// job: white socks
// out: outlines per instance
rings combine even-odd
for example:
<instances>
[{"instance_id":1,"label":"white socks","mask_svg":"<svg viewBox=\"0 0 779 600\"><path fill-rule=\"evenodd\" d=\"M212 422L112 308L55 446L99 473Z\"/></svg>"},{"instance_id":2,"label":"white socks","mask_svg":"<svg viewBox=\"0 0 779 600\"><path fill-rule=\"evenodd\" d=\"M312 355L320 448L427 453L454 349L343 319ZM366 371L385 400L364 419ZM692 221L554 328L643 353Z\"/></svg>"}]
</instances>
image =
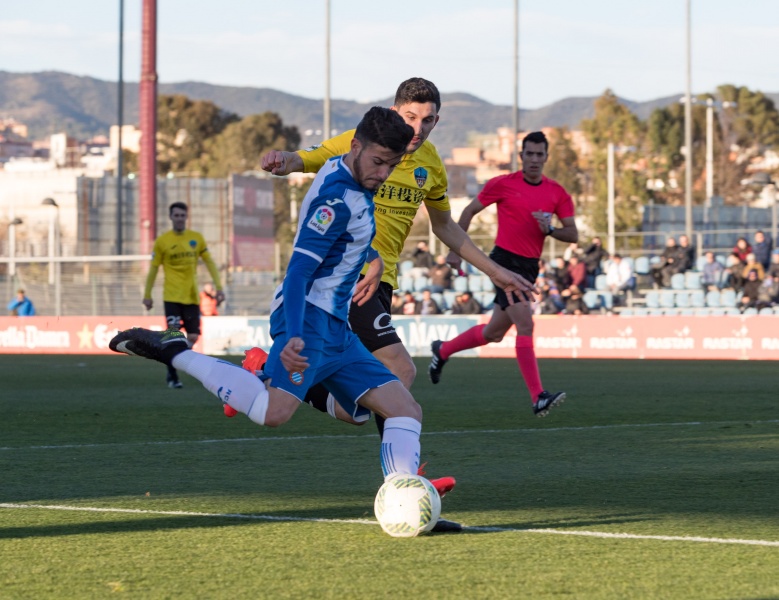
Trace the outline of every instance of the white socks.
<instances>
[{"instance_id":1,"label":"white socks","mask_svg":"<svg viewBox=\"0 0 779 600\"><path fill-rule=\"evenodd\" d=\"M264 426L268 405L269 396L264 384L257 376L234 364L192 351L184 351L174 357L172 363L175 368L183 371L201 382L206 389L220 399L224 404L228 404L236 410L247 415L251 420Z\"/></svg>"},{"instance_id":2,"label":"white socks","mask_svg":"<svg viewBox=\"0 0 779 600\"><path fill-rule=\"evenodd\" d=\"M417 474L420 456L420 445L421 423L410 417L394 417L385 419L384 430L381 447L381 465L386 480L396 474Z\"/></svg>"}]
</instances>

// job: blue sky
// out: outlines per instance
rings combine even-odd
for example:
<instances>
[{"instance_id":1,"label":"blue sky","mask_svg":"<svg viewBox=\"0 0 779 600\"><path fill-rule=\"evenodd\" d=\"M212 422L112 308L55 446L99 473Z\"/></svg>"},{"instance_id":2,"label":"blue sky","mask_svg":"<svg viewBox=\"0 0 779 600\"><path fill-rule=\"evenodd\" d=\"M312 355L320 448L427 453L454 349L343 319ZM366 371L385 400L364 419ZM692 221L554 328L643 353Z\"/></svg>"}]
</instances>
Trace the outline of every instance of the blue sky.
<instances>
[{"instance_id":1,"label":"blue sky","mask_svg":"<svg viewBox=\"0 0 779 600\"><path fill-rule=\"evenodd\" d=\"M510 105L513 100L514 0L425 0L414 3L390 3L367 0L331 0L331 97L369 102L392 96L399 81L415 75L432 79L443 92L468 92L494 103ZM685 0L520 0L520 106L533 109L570 96L597 96L609 87L622 97L641 101L685 91ZM217 84L272 88L313 99L324 95L325 0L216 0L158 0L158 72L161 82L200 81ZM116 81L118 69L118 0L33 0L4 2L0 19L0 71L25 72L56 70ZM766 92L779 92L779 0L692 0L692 37L693 93L712 91L718 84L731 83ZM125 0L125 80L138 81L140 71L141 0Z\"/></svg>"}]
</instances>

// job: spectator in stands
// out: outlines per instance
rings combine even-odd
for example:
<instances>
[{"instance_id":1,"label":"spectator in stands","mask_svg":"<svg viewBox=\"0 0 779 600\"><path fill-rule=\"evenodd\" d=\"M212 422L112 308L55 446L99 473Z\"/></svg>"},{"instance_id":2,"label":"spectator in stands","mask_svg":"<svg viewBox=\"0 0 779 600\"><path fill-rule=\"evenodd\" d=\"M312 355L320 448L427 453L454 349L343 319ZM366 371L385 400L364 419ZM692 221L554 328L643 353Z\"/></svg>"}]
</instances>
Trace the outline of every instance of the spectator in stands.
<instances>
[{"instance_id":1,"label":"spectator in stands","mask_svg":"<svg viewBox=\"0 0 779 600\"><path fill-rule=\"evenodd\" d=\"M422 291L422 299L416 303L415 313L421 315L434 315L441 314L442 311L437 303L432 297L431 292L428 288Z\"/></svg>"},{"instance_id":2,"label":"spectator in stands","mask_svg":"<svg viewBox=\"0 0 779 600\"><path fill-rule=\"evenodd\" d=\"M740 309L742 313L747 308L757 308L761 282L758 278L758 274L756 269L752 269L748 273L742 289L743 294L740 303Z\"/></svg>"},{"instance_id":3,"label":"spectator in stands","mask_svg":"<svg viewBox=\"0 0 779 600\"><path fill-rule=\"evenodd\" d=\"M765 234L762 230L758 230L754 235L754 241L753 252L756 258L756 261L763 266L764 271L768 271L771 261L772 245L772 240L766 238Z\"/></svg>"},{"instance_id":4,"label":"spectator in stands","mask_svg":"<svg viewBox=\"0 0 779 600\"><path fill-rule=\"evenodd\" d=\"M452 314L482 314L483 309L479 302L474 299L472 294L470 291L466 291L457 296L454 304L452 307Z\"/></svg>"},{"instance_id":5,"label":"spectator in stands","mask_svg":"<svg viewBox=\"0 0 779 600\"><path fill-rule=\"evenodd\" d=\"M586 285L587 272L585 264L580 259L578 256L574 255L570 259L568 267L568 272L571 279L571 282L568 288L575 286L581 289Z\"/></svg>"},{"instance_id":6,"label":"spectator in stands","mask_svg":"<svg viewBox=\"0 0 779 600\"><path fill-rule=\"evenodd\" d=\"M633 271L629 262L622 259L621 254L615 253L610 261L606 271L606 281L608 288L615 297L615 299L623 298L626 291L634 289L636 281Z\"/></svg>"},{"instance_id":7,"label":"spectator in stands","mask_svg":"<svg viewBox=\"0 0 779 600\"><path fill-rule=\"evenodd\" d=\"M726 262L725 287L731 288L738 292L741 290L744 282L743 271L745 264L739 257L738 253L734 251L727 257Z\"/></svg>"},{"instance_id":8,"label":"spectator in stands","mask_svg":"<svg viewBox=\"0 0 779 600\"><path fill-rule=\"evenodd\" d=\"M676 273L680 258L680 250L674 237L670 236L666 240L666 245L660 256L660 262L652 266L652 277L657 287L669 287L672 275Z\"/></svg>"},{"instance_id":9,"label":"spectator in stands","mask_svg":"<svg viewBox=\"0 0 779 600\"><path fill-rule=\"evenodd\" d=\"M218 316L218 302L216 289L211 282L205 284L203 290L200 292L199 301L201 316Z\"/></svg>"},{"instance_id":10,"label":"spectator in stands","mask_svg":"<svg viewBox=\"0 0 779 600\"><path fill-rule=\"evenodd\" d=\"M567 264L570 260L571 256L576 255L581 257L582 251L578 246L578 243L573 242L569 244L566 248L563 253L563 259Z\"/></svg>"},{"instance_id":11,"label":"spectator in stands","mask_svg":"<svg viewBox=\"0 0 779 600\"><path fill-rule=\"evenodd\" d=\"M559 314L565 307L565 302L561 295L559 288L554 280L546 278L541 278L536 281L540 294L537 300L535 308L537 314Z\"/></svg>"},{"instance_id":12,"label":"spectator in stands","mask_svg":"<svg viewBox=\"0 0 779 600\"><path fill-rule=\"evenodd\" d=\"M775 277L769 273L763 281L758 292L758 309L765 307L770 307L776 305L779 301L779 278Z\"/></svg>"},{"instance_id":13,"label":"spectator in stands","mask_svg":"<svg viewBox=\"0 0 779 600\"><path fill-rule=\"evenodd\" d=\"M392 295L390 310L390 314L397 315L403 314L404 298L402 294L397 291Z\"/></svg>"},{"instance_id":14,"label":"spectator in stands","mask_svg":"<svg viewBox=\"0 0 779 600\"><path fill-rule=\"evenodd\" d=\"M452 289L452 284L453 272L451 267L446 262L446 258L442 255L438 255L435 259L435 264L429 269L429 276L431 281L430 290L437 293Z\"/></svg>"},{"instance_id":15,"label":"spectator in stands","mask_svg":"<svg viewBox=\"0 0 779 600\"><path fill-rule=\"evenodd\" d=\"M779 249L775 249L771 255L771 261L767 273L768 274L776 278L779 278Z\"/></svg>"},{"instance_id":16,"label":"spectator in stands","mask_svg":"<svg viewBox=\"0 0 779 600\"><path fill-rule=\"evenodd\" d=\"M723 286L724 280L724 274L725 268L720 262L716 260L713 252L709 251L705 253L705 262L702 271L701 282L705 291L719 290Z\"/></svg>"},{"instance_id":17,"label":"spectator in stands","mask_svg":"<svg viewBox=\"0 0 779 600\"><path fill-rule=\"evenodd\" d=\"M556 257L553 262L553 266L550 270L549 279L554 282L558 290L567 289L571 284L571 277L568 271L568 266L565 259L562 257Z\"/></svg>"},{"instance_id":18,"label":"spectator in stands","mask_svg":"<svg viewBox=\"0 0 779 600\"><path fill-rule=\"evenodd\" d=\"M24 317L35 316L36 312L32 301L25 295L25 291L22 289L17 290L16 298L11 300L7 306L7 310L14 316Z\"/></svg>"},{"instance_id":19,"label":"spectator in stands","mask_svg":"<svg viewBox=\"0 0 779 600\"><path fill-rule=\"evenodd\" d=\"M740 237L737 241L732 251L732 252L738 256L739 260L745 264L747 255L752 252L752 248L748 242L745 237Z\"/></svg>"},{"instance_id":20,"label":"spectator in stands","mask_svg":"<svg viewBox=\"0 0 779 600\"><path fill-rule=\"evenodd\" d=\"M434 265L434 257L429 251L428 244L422 241L417 244L417 247L412 254L412 258L414 265L410 272L412 277L428 277L430 268Z\"/></svg>"},{"instance_id":21,"label":"spectator in stands","mask_svg":"<svg viewBox=\"0 0 779 600\"><path fill-rule=\"evenodd\" d=\"M742 278L747 281L750 271L756 271L758 280L762 282L765 277L765 271L762 265L757 261L754 253L749 253L746 258L746 263L742 270Z\"/></svg>"},{"instance_id":22,"label":"spectator in stands","mask_svg":"<svg viewBox=\"0 0 779 600\"><path fill-rule=\"evenodd\" d=\"M585 248L582 259L586 267L587 277L586 287L593 288L595 284L595 277L602 273L601 264L604 260L609 258L609 254L602 246L601 238L594 237L589 247Z\"/></svg>"},{"instance_id":23,"label":"spectator in stands","mask_svg":"<svg viewBox=\"0 0 779 600\"><path fill-rule=\"evenodd\" d=\"M406 291L404 295L403 300L402 315L412 315L416 314L416 307L417 303L414 296L410 291Z\"/></svg>"},{"instance_id":24,"label":"spectator in stands","mask_svg":"<svg viewBox=\"0 0 779 600\"><path fill-rule=\"evenodd\" d=\"M679 236L679 258L676 270L677 273L683 273L691 269L693 269L696 263L696 250L691 244L688 236L683 234Z\"/></svg>"},{"instance_id":25,"label":"spectator in stands","mask_svg":"<svg viewBox=\"0 0 779 600\"><path fill-rule=\"evenodd\" d=\"M565 302L565 308L563 312L570 315L581 315L588 314L589 310L583 299L583 294L580 288L576 285L571 285L568 289L561 292L561 295Z\"/></svg>"}]
</instances>

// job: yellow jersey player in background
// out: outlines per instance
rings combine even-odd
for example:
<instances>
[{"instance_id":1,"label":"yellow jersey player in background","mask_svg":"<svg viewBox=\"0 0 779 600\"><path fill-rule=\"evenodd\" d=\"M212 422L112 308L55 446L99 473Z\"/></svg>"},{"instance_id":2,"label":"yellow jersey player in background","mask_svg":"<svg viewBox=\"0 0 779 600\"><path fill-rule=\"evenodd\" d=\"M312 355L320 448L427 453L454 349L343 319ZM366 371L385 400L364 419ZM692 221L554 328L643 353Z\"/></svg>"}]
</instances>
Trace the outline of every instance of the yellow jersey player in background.
<instances>
[{"instance_id":1,"label":"yellow jersey player in background","mask_svg":"<svg viewBox=\"0 0 779 600\"><path fill-rule=\"evenodd\" d=\"M216 287L217 305L226 299L222 288L218 270L209 252L202 234L186 228L188 213L188 206L181 202L175 202L169 206L169 216L173 229L157 237L154 244L151 265L147 278L142 302L148 311L154 306L151 294L159 268L163 267L164 276L163 297L167 328L185 329L190 348L196 343L200 335L200 302L197 278L197 260L202 259L206 265ZM169 366L166 380L170 388L183 388L175 368Z\"/></svg>"}]
</instances>

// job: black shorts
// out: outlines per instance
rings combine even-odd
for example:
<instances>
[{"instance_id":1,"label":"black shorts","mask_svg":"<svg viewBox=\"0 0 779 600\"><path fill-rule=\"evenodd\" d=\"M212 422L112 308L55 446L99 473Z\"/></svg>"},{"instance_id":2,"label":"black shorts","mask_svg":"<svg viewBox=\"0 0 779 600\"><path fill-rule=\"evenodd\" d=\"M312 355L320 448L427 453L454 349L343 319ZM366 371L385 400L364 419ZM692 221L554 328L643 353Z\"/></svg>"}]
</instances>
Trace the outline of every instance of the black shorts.
<instances>
[{"instance_id":1,"label":"black shorts","mask_svg":"<svg viewBox=\"0 0 779 600\"><path fill-rule=\"evenodd\" d=\"M535 283L539 272L539 259L525 257L508 251L502 248L495 246L490 254L490 258L499 265L523 277L531 283ZM510 305L504 289L496 288L496 294L494 302L504 310ZM520 302L514 292L514 302Z\"/></svg>"},{"instance_id":2,"label":"black shorts","mask_svg":"<svg viewBox=\"0 0 779 600\"><path fill-rule=\"evenodd\" d=\"M200 334L200 312L199 305L184 304L164 301L164 307L168 328L175 329L185 329L188 334Z\"/></svg>"},{"instance_id":3,"label":"black shorts","mask_svg":"<svg viewBox=\"0 0 779 600\"><path fill-rule=\"evenodd\" d=\"M398 343L402 343L391 321L390 309L393 290L392 286L385 282L381 282L374 296L363 305L359 306L355 303L350 304L349 323L354 332L370 352Z\"/></svg>"}]
</instances>

